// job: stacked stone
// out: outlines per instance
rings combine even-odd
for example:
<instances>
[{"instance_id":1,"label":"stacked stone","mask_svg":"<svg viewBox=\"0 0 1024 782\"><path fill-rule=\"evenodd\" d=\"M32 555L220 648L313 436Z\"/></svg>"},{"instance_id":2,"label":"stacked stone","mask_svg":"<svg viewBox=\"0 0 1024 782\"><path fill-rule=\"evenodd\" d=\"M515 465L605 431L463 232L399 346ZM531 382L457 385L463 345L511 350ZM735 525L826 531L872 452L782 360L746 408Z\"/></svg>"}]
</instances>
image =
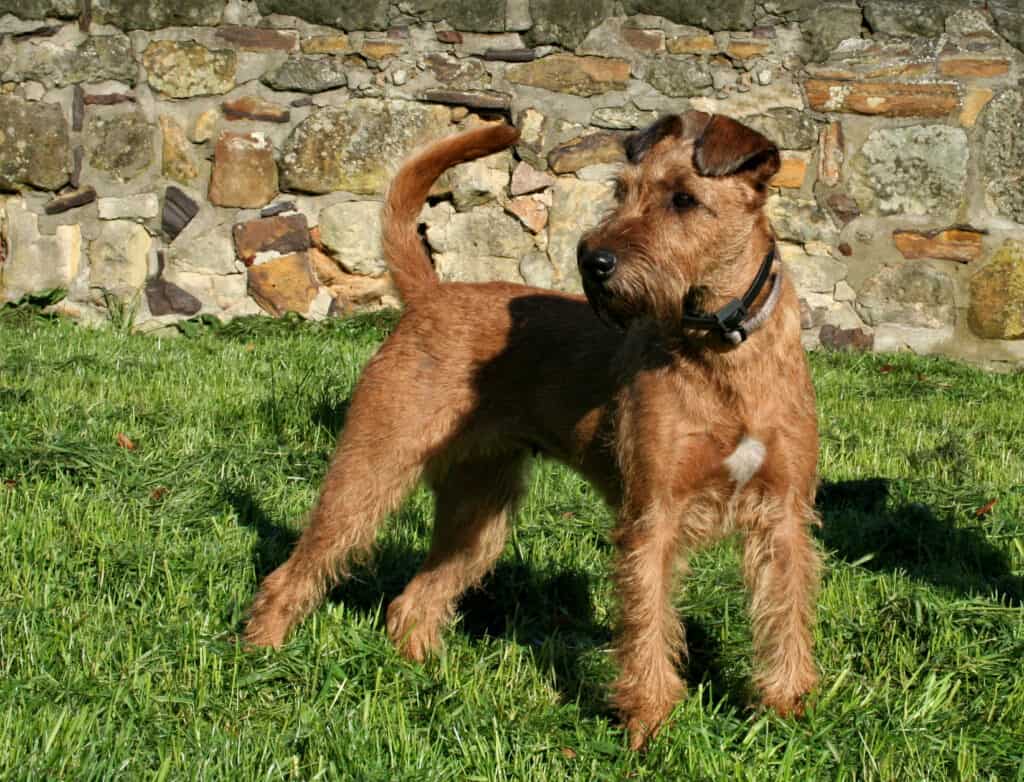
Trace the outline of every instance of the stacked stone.
<instances>
[{"instance_id":1,"label":"stacked stone","mask_svg":"<svg viewBox=\"0 0 1024 782\"><path fill-rule=\"evenodd\" d=\"M297 312L308 317L396 304L378 243L380 201L399 161L419 143L502 116L523 130L515 149L459 168L443 177L423 215L425 235L442 279L506 280L577 291L576 239L612 205L611 177L621 160L621 137L663 113L696 109L739 117L778 142L784 159L768 203L783 255L800 290L806 344L942 353L990 363L1024 361L1024 98L1024 30L1017 0L720 0L714 4L687 0L362 0L358 3L286 0L0 0L0 302L58 287L69 291L59 310L86 320L103 319L113 297L134 308L139 327L150 331L203 312L226 318L244 314Z\"/></svg>"}]
</instances>

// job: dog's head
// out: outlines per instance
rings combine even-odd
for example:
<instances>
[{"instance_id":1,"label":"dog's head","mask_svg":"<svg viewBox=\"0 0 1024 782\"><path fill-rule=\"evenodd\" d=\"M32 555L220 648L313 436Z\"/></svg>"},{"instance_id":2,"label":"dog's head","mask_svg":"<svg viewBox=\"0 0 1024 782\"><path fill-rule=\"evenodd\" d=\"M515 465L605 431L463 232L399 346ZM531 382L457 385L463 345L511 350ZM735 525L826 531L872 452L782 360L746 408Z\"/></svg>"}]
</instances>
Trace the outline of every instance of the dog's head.
<instances>
[{"instance_id":1,"label":"dog's head","mask_svg":"<svg viewBox=\"0 0 1024 782\"><path fill-rule=\"evenodd\" d=\"M583 236L578 245L578 264L587 297L599 315L623 326L636 317L649 317L678 324L686 305L699 306L721 294L735 282L729 276L756 233L770 230L762 211L769 179L780 169L778 148L761 134L728 117L693 111L664 117L647 128L627 138L625 145L627 160L616 182L617 207L603 222Z\"/></svg>"}]
</instances>

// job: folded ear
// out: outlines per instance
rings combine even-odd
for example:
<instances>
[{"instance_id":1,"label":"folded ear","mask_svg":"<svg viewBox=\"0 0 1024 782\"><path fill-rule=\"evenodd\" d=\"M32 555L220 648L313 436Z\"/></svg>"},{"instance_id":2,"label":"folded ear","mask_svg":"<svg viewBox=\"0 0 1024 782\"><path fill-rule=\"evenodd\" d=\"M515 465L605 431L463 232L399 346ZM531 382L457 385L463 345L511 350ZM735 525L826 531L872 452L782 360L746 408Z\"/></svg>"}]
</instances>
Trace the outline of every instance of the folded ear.
<instances>
[{"instance_id":1,"label":"folded ear","mask_svg":"<svg viewBox=\"0 0 1024 782\"><path fill-rule=\"evenodd\" d=\"M779 170L780 159L777 147L762 134L724 115L713 115L694 145L694 165L701 176L716 177L743 174L749 177L754 185L760 185L766 182Z\"/></svg>"},{"instance_id":2,"label":"folded ear","mask_svg":"<svg viewBox=\"0 0 1024 782\"><path fill-rule=\"evenodd\" d=\"M649 150L666 137L673 136L683 139L699 137L712 116L698 111L689 111L682 115L667 115L660 118L645 129L627 137L624 144L628 161L633 164L639 163Z\"/></svg>"}]
</instances>

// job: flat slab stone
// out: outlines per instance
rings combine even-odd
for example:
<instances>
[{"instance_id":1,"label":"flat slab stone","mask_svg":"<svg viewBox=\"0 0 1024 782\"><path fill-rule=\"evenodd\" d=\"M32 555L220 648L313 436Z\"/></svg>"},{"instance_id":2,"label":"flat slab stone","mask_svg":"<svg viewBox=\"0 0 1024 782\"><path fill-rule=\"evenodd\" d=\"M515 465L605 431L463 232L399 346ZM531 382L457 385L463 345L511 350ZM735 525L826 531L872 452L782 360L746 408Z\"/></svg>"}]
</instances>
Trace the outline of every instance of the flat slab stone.
<instances>
[{"instance_id":1,"label":"flat slab stone","mask_svg":"<svg viewBox=\"0 0 1024 782\"><path fill-rule=\"evenodd\" d=\"M342 191L364 194L383 194L394 172L395 165L419 145L451 132L450 113L446 107L403 101L358 99L348 101L340 107L323 108L315 112L295 128L284 145L281 163L283 189L315 193Z\"/></svg>"},{"instance_id":2,"label":"flat slab stone","mask_svg":"<svg viewBox=\"0 0 1024 782\"><path fill-rule=\"evenodd\" d=\"M54 191L68 182L69 176L70 144L67 123L59 105L27 101L14 96L0 96L0 189L14 190L24 185Z\"/></svg>"}]
</instances>

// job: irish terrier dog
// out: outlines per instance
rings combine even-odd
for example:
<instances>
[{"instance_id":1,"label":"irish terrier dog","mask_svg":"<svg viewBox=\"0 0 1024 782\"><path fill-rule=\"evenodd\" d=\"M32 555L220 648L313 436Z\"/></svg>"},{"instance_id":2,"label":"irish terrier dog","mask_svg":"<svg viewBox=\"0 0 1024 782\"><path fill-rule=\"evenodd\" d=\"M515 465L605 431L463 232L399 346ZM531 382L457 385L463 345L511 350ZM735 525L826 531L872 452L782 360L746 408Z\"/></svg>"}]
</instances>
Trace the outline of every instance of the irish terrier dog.
<instances>
[{"instance_id":1,"label":"irish terrier dog","mask_svg":"<svg viewBox=\"0 0 1024 782\"><path fill-rule=\"evenodd\" d=\"M437 510L431 548L422 568L387 610L387 632L405 657L419 661L436 649L461 595L489 571L503 549L509 516L522 493L530 456L540 452L570 465L592 482L617 512L615 577L621 600L614 702L625 722L633 748L645 745L686 690L676 666L686 653L682 627L672 605L673 583L697 547L734 530L744 535L743 572L751 593L756 682L763 703L784 715L799 711L816 678L810 633L819 561L808 534L816 483L817 431L814 395L801 343L797 295L776 258L773 234L763 211L768 179L779 169L779 151L762 135L725 116L693 112L663 118L626 140L627 162L617 181L617 208L579 242L578 262L587 298L500 282L473 284L439 282L416 225L432 184L449 166L506 149L519 138L516 129L497 123L437 141L405 162L390 188L384 212L383 247L406 310L393 333L368 364L354 392L346 423L309 524L288 560L264 580L244 634L250 644L276 647L358 557L370 551L379 524L421 477L434 489Z\"/></svg>"}]
</instances>

